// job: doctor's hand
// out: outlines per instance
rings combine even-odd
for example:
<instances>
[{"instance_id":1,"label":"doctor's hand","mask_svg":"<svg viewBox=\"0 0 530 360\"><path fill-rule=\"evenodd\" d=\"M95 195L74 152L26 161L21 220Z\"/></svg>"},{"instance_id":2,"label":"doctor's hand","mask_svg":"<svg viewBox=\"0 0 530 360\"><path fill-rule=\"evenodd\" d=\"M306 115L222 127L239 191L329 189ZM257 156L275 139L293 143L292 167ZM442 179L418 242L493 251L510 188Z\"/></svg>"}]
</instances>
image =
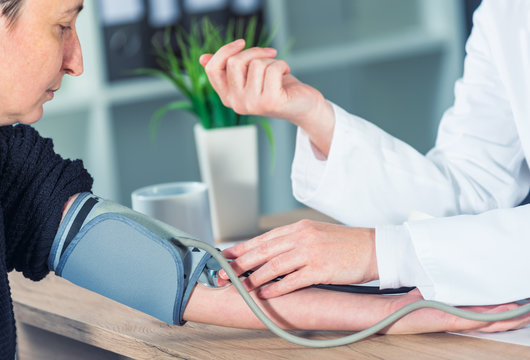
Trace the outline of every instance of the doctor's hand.
<instances>
[{"instance_id":1,"label":"doctor's hand","mask_svg":"<svg viewBox=\"0 0 530 360\"><path fill-rule=\"evenodd\" d=\"M223 251L223 256L233 260L232 267L239 276L249 270L256 269L243 283L250 290L257 288L280 276L285 275L283 279L259 290L258 295L263 298L272 298L315 284L343 284L362 283L378 279L378 274L375 250L375 229L359 228L354 228L338 225L306 220L275 229L255 238L232 247ZM221 270L220 275L221 279L229 280L226 273Z\"/></svg>"},{"instance_id":2,"label":"doctor's hand","mask_svg":"<svg viewBox=\"0 0 530 360\"><path fill-rule=\"evenodd\" d=\"M244 50L245 40L239 39L222 47L214 54L205 54L201 56L200 62L204 67L211 84L220 97L224 105L233 109L236 113L244 115L255 115L285 119L304 129L312 141L324 155L328 154L333 132L335 119L332 107L318 90L301 82L292 75L288 64L282 60L275 59L277 52L274 48L252 48Z\"/></svg>"}]
</instances>

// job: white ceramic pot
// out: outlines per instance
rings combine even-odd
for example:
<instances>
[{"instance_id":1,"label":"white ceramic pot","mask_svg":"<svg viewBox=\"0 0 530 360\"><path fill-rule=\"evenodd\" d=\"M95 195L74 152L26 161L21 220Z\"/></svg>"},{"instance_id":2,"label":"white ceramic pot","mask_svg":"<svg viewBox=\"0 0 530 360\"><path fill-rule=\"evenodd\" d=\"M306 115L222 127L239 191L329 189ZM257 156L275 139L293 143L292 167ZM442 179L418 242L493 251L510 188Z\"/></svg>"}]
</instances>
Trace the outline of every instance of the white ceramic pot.
<instances>
[{"instance_id":1,"label":"white ceramic pot","mask_svg":"<svg viewBox=\"0 0 530 360\"><path fill-rule=\"evenodd\" d=\"M206 130L198 123L194 128L200 170L202 179L208 186L214 238L220 240L243 238L256 235L258 228L258 214L259 210L258 195L258 179L257 128L253 125L232 127Z\"/></svg>"}]
</instances>

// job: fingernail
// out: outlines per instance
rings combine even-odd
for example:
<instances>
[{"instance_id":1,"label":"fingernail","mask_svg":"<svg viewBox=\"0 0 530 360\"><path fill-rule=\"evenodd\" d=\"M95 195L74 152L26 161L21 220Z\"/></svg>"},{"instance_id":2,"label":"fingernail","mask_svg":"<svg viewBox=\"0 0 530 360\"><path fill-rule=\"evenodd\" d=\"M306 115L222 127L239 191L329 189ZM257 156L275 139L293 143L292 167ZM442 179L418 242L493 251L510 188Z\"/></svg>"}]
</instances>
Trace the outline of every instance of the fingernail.
<instances>
[{"instance_id":1,"label":"fingernail","mask_svg":"<svg viewBox=\"0 0 530 360\"><path fill-rule=\"evenodd\" d=\"M259 297L264 298L268 297L270 295L270 291L269 293L268 289L264 288L265 289L260 289L259 293L258 294Z\"/></svg>"},{"instance_id":2,"label":"fingernail","mask_svg":"<svg viewBox=\"0 0 530 360\"><path fill-rule=\"evenodd\" d=\"M220 270L219 273L219 277L223 278L224 279L228 279L228 277L225 271L226 270Z\"/></svg>"},{"instance_id":3,"label":"fingernail","mask_svg":"<svg viewBox=\"0 0 530 360\"><path fill-rule=\"evenodd\" d=\"M245 42L245 40L243 39L239 39L237 40L236 40L232 43L235 45L239 46L244 44Z\"/></svg>"}]
</instances>

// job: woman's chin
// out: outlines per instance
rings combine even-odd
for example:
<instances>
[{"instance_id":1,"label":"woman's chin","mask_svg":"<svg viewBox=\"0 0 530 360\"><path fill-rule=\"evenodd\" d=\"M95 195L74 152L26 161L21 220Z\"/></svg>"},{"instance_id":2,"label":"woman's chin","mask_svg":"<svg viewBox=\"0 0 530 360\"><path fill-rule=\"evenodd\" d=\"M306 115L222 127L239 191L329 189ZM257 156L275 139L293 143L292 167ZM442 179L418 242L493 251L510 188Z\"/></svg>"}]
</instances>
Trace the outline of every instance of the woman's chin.
<instances>
[{"instance_id":1,"label":"woman's chin","mask_svg":"<svg viewBox=\"0 0 530 360\"><path fill-rule=\"evenodd\" d=\"M41 119L43 115L43 108L41 104L40 106L38 106L34 109L18 117L13 123L19 123L29 125L35 123Z\"/></svg>"}]
</instances>

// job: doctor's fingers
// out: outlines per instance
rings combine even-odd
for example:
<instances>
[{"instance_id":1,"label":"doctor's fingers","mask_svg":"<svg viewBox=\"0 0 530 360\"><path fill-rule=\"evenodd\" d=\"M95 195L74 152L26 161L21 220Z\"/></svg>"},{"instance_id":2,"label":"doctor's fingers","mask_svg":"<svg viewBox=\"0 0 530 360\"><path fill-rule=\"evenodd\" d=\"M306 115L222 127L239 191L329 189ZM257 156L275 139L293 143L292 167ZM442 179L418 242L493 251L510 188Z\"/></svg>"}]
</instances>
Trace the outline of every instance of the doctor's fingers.
<instances>
[{"instance_id":1,"label":"doctor's fingers","mask_svg":"<svg viewBox=\"0 0 530 360\"><path fill-rule=\"evenodd\" d=\"M225 249L222 253L226 258L233 259L237 258L258 247L269 241L279 238L284 237L297 231L300 226L299 222L276 228L251 239L240 243L232 247Z\"/></svg>"},{"instance_id":2,"label":"doctor's fingers","mask_svg":"<svg viewBox=\"0 0 530 360\"><path fill-rule=\"evenodd\" d=\"M311 271L307 270L309 268L304 267L296 271L292 272L279 281L273 283L269 286L262 287L258 292L258 296L264 299L268 299L284 295L300 289L305 288L314 284L318 283L312 275L314 274Z\"/></svg>"},{"instance_id":3,"label":"doctor's fingers","mask_svg":"<svg viewBox=\"0 0 530 360\"><path fill-rule=\"evenodd\" d=\"M286 75L290 74L290 68L287 62L283 60L277 60L269 66L268 65L264 78L263 91L263 95L268 98L270 97L273 98L277 97L282 92L284 83L284 79Z\"/></svg>"},{"instance_id":4,"label":"doctor's fingers","mask_svg":"<svg viewBox=\"0 0 530 360\"><path fill-rule=\"evenodd\" d=\"M330 226L330 224L304 219L292 224L276 228L254 238L226 249L222 251L223 256L229 259L236 259L232 264L235 269L236 273L241 274L255 267L264 263L270 259L271 254L278 254L285 251L302 246L301 243L311 239L311 235L317 228ZM229 280L227 275L222 269L218 274L222 279Z\"/></svg>"},{"instance_id":5,"label":"doctor's fingers","mask_svg":"<svg viewBox=\"0 0 530 360\"><path fill-rule=\"evenodd\" d=\"M279 95L282 88L283 78L286 75L290 73L290 67L284 60L280 60L267 58L262 58L258 59L254 59L249 63L249 67L246 88L247 93L258 95L265 95L273 99Z\"/></svg>"},{"instance_id":6,"label":"doctor's fingers","mask_svg":"<svg viewBox=\"0 0 530 360\"><path fill-rule=\"evenodd\" d=\"M203 66L211 84L218 93L224 92L226 88L226 76L225 72L226 68L226 64L229 57L238 53L245 47L245 40L240 39L223 46L214 54L205 54L200 57L199 61Z\"/></svg>"},{"instance_id":7,"label":"doctor's fingers","mask_svg":"<svg viewBox=\"0 0 530 360\"><path fill-rule=\"evenodd\" d=\"M280 117L285 116L285 111L287 100L286 92L282 85L284 76L290 73L290 69L286 61L264 58L252 60L249 65L246 84L241 94L234 98L237 102L232 104L235 111L241 114L245 114Z\"/></svg>"},{"instance_id":8,"label":"doctor's fingers","mask_svg":"<svg viewBox=\"0 0 530 360\"><path fill-rule=\"evenodd\" d=\"M283 282L291 273L295 272L304 267L303 257L299 256L297 251L291 250L275 257L265 263L253 272L250 276L246 278L244 282L248 290L252 290L272 281L281 276L288 275L278 282ZM276 289L273 289L270 298L284 294L282 293L277 293Z\"/></svg>"},{"instance_id":9,"label":"doctor's fingers","mask_svg":"<svg viewBox=\"0 0 530 360\"><path fill-rule=\"evenodd\" d=\"M226 71L227 83L231 91L242 91L246 84L247 80L247 76L250 64L256 60L266 58L264 59L273 58L277 54L276 50L272 48L263 48L255 47L240 52L227 58L226 63Z\"/></svg>"},{"instance_id":10,"label":"doctor's fingers","mask_svg":"<svg viewBox=\"0 0 530 360\"><path fill-rule=\"evenodd\" d=\"M246 82L248 68L248 64L253 58L272 57L276 56L276 50L271 48L253 48L242 51L242 47L233 45L235 42L224 46L208 60L208 57L201 58L201 63L205 63L205 71L212 85L221 97L226 106L231 106L226 102L240 93Z\"/></svg>"},{"instance_id":11,"label":"doctor's fingers","mask_svg":"<svg viewBox=\"0 0 530 360\"><path fill-rule=\"evenodd\" d=\"M267 58L253 58L246 66L246 74L243 68L234 70L230 67L227 67L227 80L229 88L227 95L223 100L226 106L231 107L236 113L246 115L253 115L268 116L268 109L275 106L275 101L272 99L266 99L262 96L264 79L267 68L278 60Z\"/></svg>"},{"instance_id":12,"label":"doctor's fingers","mask_svg":"<svg viewBox=\"0 0 530 360\"><path fill-rule=\"evenodd\" d=\"M206 66L213 56L213 54L210 54L206 53L202 55L201 55L199 59L199 63L204 67Z\"/></svg>"},{"instance_id":13,"label":"doctor's fingers","mask_svg":"<svg viewBox=\"0 0 530 360\"><path fill-rule=\"evenodd\" d=\"M271 70L278 69L278 64L284 61L268 58L259 58L250 60L248 67L248 73L246 82L245 87L245 94L253 96L258 100L262 100L262 94L264 90L264 85L266 82L266 77L270 75Z\"/></svg>"},{"instance_id":14,"label":"doctor's fingers","mask_svg":"<svg viewBox=\"0 0 530 360\"><path fill-rule=\"evenodd\" d=\"M251 250L235 259L231 264L232 267L238 276L248 271L256 268L262 265L281 254L289 251L293 249L293 245L289 242L283 240L285 239L281 237L274 240L265 242L260 246ZM226 274L224 272L220 272L221 278L225 278Z\"/></svg>"}]
</instances>

